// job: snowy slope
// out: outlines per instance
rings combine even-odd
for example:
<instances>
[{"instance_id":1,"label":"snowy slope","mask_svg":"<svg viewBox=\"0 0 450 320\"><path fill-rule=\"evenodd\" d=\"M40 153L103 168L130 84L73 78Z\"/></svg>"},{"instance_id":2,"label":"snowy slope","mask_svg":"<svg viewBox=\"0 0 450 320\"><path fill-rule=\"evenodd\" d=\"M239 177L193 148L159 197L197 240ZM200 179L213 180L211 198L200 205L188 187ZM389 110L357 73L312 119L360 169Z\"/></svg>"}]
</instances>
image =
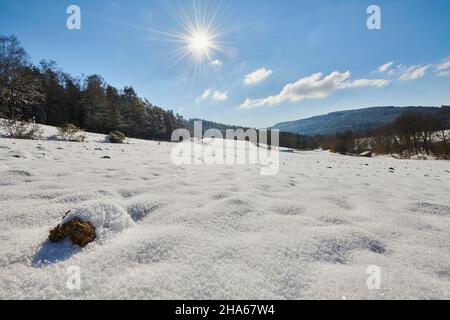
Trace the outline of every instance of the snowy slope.
<instances>
[{"instance_id":1,"label":"snowy slope","mask_svg":"<svg viewBox=\"0 0 450 320\"><path fill-rule=\"evenodd\" d=\"M450 162L399 160L386 157L369 159L341 156L322 151L310 152L280 153L280 174L273 176L261 176L256 166L176 166L171 161L172 143L132 140L126 145L106 144L102 135L88 134L88 142L28 141L0 138L0 299L96 298L163 299L169 298L220 299L321 299L450 298ZM67 243L51 244L46 241L49 230L58 224L67 210L92 220L101 236L82 250ZM368 290L366 269L373 264L381 269L381 289ZM66 286L69 266L80 266L81 290L69 290ZM54 134L56 129L46 127L46 136Z\"/></svg>"}]
</instances>

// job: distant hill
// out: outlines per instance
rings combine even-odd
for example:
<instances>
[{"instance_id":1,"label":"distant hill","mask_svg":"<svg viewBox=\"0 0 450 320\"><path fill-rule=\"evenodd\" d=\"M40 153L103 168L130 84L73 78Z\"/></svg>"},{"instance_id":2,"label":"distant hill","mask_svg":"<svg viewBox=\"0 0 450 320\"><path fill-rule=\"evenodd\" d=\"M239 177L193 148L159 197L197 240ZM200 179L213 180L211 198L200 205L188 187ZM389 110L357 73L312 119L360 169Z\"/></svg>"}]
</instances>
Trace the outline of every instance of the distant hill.
<instances>
[{"instance_id":1,"label":"distant hill","mask_svg":"<svg viewBox=\"0 0 450 320\"><path fill-rule=\"evenodd\" d=\"M367 130L379 128L388 123L392 122L403 113L412 112L418 112L437 113L442 109L438 107L374 107L368 108L334 112L327 114L300 120L279 123L272 127L274 129L279 129L280 131L312 136L317 135L329 135L348 130Z\"/></svg>"}]
</instances>

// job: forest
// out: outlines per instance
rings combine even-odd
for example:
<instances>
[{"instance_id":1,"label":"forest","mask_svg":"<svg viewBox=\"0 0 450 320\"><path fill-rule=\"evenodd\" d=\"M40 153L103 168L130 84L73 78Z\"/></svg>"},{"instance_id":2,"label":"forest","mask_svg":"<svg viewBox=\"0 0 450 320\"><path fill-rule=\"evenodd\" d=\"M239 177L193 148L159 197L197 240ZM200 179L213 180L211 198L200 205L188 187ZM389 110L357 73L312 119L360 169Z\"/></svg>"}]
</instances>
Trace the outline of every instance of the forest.
<instances>
[{"instance_id":1,"label":"forest","mask_svg":"<svg viewBox=\"0 0 450 320\"><path fill-rule=\"evenodd\" d=\"M132 86L126 86L122 90L110 85L99 75L91 75L84 77L75 77L60 70L55 62L44 60L40 62L38 66L32 64L27 53L15 36L0 36L0 118L26 120L53 126L63 126L67 124L72 124L87 131L106 134L112 131L120 131L132 138L170 140L173 130L188 126L185 120L179 115L154 105L138 96Z\"/></svg>"}]
</instances>

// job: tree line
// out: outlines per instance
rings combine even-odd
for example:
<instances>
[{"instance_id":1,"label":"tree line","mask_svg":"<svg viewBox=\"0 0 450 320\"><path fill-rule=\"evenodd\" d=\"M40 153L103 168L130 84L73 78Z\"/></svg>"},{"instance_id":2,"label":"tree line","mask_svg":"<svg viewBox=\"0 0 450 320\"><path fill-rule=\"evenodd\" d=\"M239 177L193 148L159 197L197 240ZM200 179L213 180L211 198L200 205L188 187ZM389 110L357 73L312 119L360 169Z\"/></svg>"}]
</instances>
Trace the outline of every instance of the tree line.
<instances>
[{"instance_id":1,"label":"tree line","mask_svg":"<svg viewBox=\"0 0 450 320\"><path fill-rule=\"evenodd\" d=\"M187 123L180 115L153 105L148 101L139 97L131 85L120 90L106 83L100 75L92 75L85 77L74 77L58 68L55 62L43 60L37 66L32 64L27 53L15 36L0 36L0 117L10 119L33 120L38 123L56 126L63 126L68 123L73 124L88 131L107 134L112 131L121 131L129 137L148 139L170 140L173 130L186 127Z\"/></svg>"},{"instance_id":2,"label":"tree line","mask_svg":"<svg viewBox=\"0 0 450 320\"><path fill-rule=\"evenodd\" d=\"M319 145L323 149L342 154L358 154L364 151L370 150L378 154L383 154L396 155L407 158L414 156L428 155L433 155L439 158L450 159L450 106L442 106L440 112L435 114L422 112L420 113L410 112L402 114L393 122L375 130L365 131L348 131L337 133L333 136L329 137L319 137Z\"/></svg>"},{"instance_id":3,"label":"tree line","mask_svg":"<svg viewBox=\"0 0 450 320\"><path fill-rule=\"evenodd\" d=\"M301 150L312 150L318 148L319 146L316 138L300 134L280 131L279 134L279 140L277 146L294 149ZM193 118L188 121L188 126L193 136L194 124L195 121L201 121L203 134L210 129L215 129L221 132L222 136L226 138L226 130L243 130L244 134L250 127L243 127L232 125L228 125L221 123L206 120L198 119ZM266 135L266 139L265 143L268 145L275 145L275 143L271 141L272 134L270 129L268 129ZM260 138L260 130L256 129L257 139L258 143L261 143Z\"/></svg>"}]
</instances>

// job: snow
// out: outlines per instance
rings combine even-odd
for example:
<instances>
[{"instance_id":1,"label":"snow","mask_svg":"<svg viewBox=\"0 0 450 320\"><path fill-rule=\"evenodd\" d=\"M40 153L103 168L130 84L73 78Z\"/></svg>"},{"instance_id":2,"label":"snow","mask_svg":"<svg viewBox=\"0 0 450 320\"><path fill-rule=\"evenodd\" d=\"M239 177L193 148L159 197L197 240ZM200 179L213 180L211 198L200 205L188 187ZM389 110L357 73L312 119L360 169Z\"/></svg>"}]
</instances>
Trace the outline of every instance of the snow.
<instances>
[{"instance_id":1,"label":"snow","mask_svg":"<svg viewBox=\"0 0 450 320\"><path fill-rule=\"evenodd\" d=\"M41 299L276 299L450 299L450 162L433 160L401 160L388 157L361 158L338 155L322 151L300 152L280 152L280 169L276 176L263 176L256 165L174 165L171 156L174 144L130 139L128 144L105 144L104 136L88 133L86 143L65 142L54 140L35 141L0 138L0 299ZM77 216L90 220L98 230L99 237L82 250L66 241L55 245L46 240L50 229L57 225L69 209L68 219ZM70 266L79 266L81 273L80 290L70 290L66 285ZM366 284L373 265L381 269L381 289L370 290ZM45 127L45 136L50 137L57 132L55 128Z\"/></svg>"},{"instance_id":2,"label":"snow","mask_svg":"<svg viewBox=\"0 0 450 320\"><path fill-rule=\"evenodd\" d=\"M121 206L110 202L93 200L95 201L87 201L82 207L77 208L74 212L70 212L62 221L63 223L71 221L75 218L79 218L84 221L90 221L96 229L96 234L99 239L106 236L110 236L111 234L118 233L134 225L132 218Z\"/></svg>"}]
</instances>

